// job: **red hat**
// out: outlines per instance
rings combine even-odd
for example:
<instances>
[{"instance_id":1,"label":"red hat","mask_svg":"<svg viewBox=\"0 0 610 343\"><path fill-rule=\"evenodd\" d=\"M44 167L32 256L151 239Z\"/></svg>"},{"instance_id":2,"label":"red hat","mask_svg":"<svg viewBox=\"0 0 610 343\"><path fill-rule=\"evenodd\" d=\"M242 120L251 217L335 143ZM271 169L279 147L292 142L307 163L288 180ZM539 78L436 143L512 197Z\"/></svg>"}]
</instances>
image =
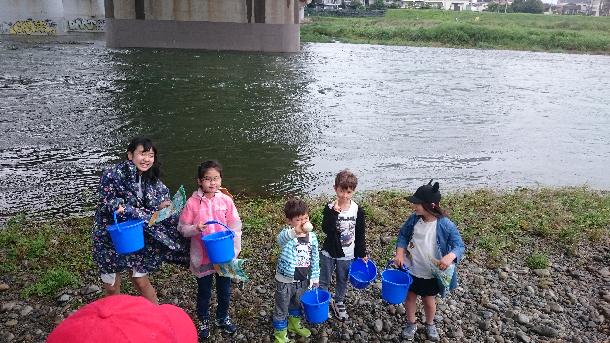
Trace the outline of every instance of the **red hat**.
<instances>
[{"instance_id":1,"label":"red hat","mask_svg":"<svg viewBox=\"0 0 610 343\"><path fill-rule=\"evenodd\" d=\"M114 295L105 297L83 307L67 318L56 327L47 338L47 343L67 343L84 342L95 343L99 342L124 343L148 343L197 343L197 331L190 317L180 308L170 304L156 305L145 298L127 295Z\"/></svg>"}]
</instances>

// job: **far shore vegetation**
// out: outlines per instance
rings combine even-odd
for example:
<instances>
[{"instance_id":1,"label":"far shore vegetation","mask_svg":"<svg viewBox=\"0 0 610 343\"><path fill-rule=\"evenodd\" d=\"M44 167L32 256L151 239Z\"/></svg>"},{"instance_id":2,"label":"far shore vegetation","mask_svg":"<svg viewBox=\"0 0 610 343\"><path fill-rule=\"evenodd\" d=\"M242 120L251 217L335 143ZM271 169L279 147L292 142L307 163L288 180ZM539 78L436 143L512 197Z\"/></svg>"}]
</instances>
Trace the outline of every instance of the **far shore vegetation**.
<instances>
[{"instance_id":1,"label":"far shore vegetation","mask_svg":"<svg viewBox=\"0 0 610 343\"><path fill-rule=\"evenodd\" d=\"M576 254L584 248L609 244L610 230L610 192L592 190L585 187L551 189L545 188L531 189L521 188L510 191L497 191L482 189L445 194L441 204L448 212L451 219L458 225L467 246L467 258L478 261L492 268L505 265L507 256L522 256L524 266L534 269L547 268L552 262L552 256ZM0 281L8 282L13 288L21 289L20 297L27 298L31 296L54 299L62 289L84 286L97 280L97 272L92 260L90 237L92 218L56 219L41 222L27 219L27 215L18 215L9 219L0 229ZM376 262L386 261L393 256L395 240L401 224L411 213L406 193L395 191L359 192L357 200L366 211L367 237L370 255ZM236 204L244 223L242 258L269 260L269 269L276 263L268 257L277 255L274 240L277 230L283 223L282 210L285 199L237 199ZM323 205L329 201L328 197L309 199L311 220L322 240L324 236L320 229ZM169 265L163 268L155 277L161 279L169 277L177 272L177 267Z\"/></svg>"},{"instance_id":2,"label":"far shore vegetation","mask_svg":"<svg viewBox=\"0 0 610 343\"><path fill-rule=\"evenodd\" d=\"M313 15L305 17L307 22L301 25L301 42L335 42L395 45L518 50L603 54L610 55L610 17L600 17L573 15L546 15L542 14L451 11L432 9L388 9L383 16L363 17L338 17Z\"/></svg>"}]
</instances>

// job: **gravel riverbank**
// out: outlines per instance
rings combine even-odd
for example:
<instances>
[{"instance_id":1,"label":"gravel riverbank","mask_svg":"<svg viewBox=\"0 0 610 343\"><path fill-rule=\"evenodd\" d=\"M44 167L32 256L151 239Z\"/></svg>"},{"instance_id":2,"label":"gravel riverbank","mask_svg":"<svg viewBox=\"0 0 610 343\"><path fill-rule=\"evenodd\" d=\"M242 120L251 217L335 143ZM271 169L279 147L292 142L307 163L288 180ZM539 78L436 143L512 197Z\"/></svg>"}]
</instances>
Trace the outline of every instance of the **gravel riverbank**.
<instances>
[{"instance_id":1,"label":"gravel riverbank","mask_svg":"<svg viewBox=\"0 0 610 343\"><path fill-rule=\"evenodd\" d=\"M449 197L448 204L465 238L467 249L466 258L459 267L460 286L444 299L438 299L436 322L443 342L610 342L610 254L608 210L609 197L605 194L592 198L587 190L496 195L481 192ZM75 309L102 296L101 284L90 259L89 246L90 219L69 221L53 226L13 221L0 231L0 342L43 342L50 331ZM243 257L248 258L246 268L251 281L235 285L230 314L240 329L235 336L229 337L213 330L211 342L272 342L273 278L277 250L274 239L280 219L277 209L282 199L238 204L244 218L256 218L258 222L245 220ZM314 335L307 342L403 342L400 333L405 323L405 307L385 304L380 295L380 279L365 290L350 289L346 300L350 319L344 322L332 319L321 325L311 326ZM409 211L402 194L379 193L363 201L370 219L367 228L368 252L381 270L392 252L400 221L394 218L405 218ZM187 270L171 265L166 265L151 277L161 302L179 305L195 318L195 279ZM520 203L532 200L528 208L539 216L547 216L546 209L566 214L550 226L527 227L532 221L519 221L520 231L505 231L506 223L520 216L535 218L510 202L511 197L518 198ZM420 325L415 342L425 342L421 308L418 314ZM318 232L319 213L312 211L312 220ZM579 219L584 207L596 210ZM486 231L486 219L499 224ZM133 294L130 282L125 281L125 291ZM506 205L506 211L496 204L496 200ZM565 207L557 207L559 201L565 201ZM62 287L51 287L60 280ZM544 199L560 199L554 203ZM489 214L489 206L497 211ZM543 256L538 261L531 256Z\"/></svg>"},{"instance_id":2,"label":"gravel riverbank","mask_svg":"<svg viewBox=\"0 0 610 343\"><path fill-rule=\"evenodd\" d=\"M443 342L608 342L610 331L610 272L607 262L610 258L610 247L581 247L578 256L554 255L552 266L544 269L529 269L518 254L509 258L505 265L491 269L475 258L469 258L460 266L461 286L444 299L440 299L436 319ZM101 296L100 283L91 276L86 287L61 290L55 299L49 300L34 297L24 300L19 297L20 288L5 275L0 286L0 338L2 342L42 342L55 325L71 312L73 304L88 303ZM322 325L312 326L314 334L310 342L402 342L399 333L405 321L403 306L388 305L381 300L380 293L381 282L379 281L365 290L350 289L347 301L350 318L345 323L332 319ZM214 332L211 342L271 342L273 283L269 281L273 274L273 265L267 255L268 249L259 249L257 262L251 260L248 269L252 279L248 283L234 287L232 315L240 328L234 337L226 337ZM166 267L164 271L170 277L154 279L161 302L177 304L193 315L195 306L194 300L195 282L187 271ZM372 237L374 251L381 249L381 239ZM421 326L415 341L425 342L425 334Z\"/></svg>"}]
</instances>

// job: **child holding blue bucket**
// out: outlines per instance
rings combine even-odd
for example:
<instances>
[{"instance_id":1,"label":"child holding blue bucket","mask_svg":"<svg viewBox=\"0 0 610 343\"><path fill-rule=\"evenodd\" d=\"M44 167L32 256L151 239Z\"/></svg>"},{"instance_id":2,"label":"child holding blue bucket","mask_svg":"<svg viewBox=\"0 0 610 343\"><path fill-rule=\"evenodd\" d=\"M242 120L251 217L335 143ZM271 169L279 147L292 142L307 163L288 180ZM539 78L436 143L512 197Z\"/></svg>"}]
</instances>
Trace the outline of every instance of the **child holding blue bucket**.
<instances>
[{"instance_id":1,"label":"child holding blue bucket","mask_svg":"<svg viewBox=\"0 0 610 343\"><path fill-rule=\"evenodd\" d=\"M336 317L341 320L345 320L349 318L344 302L346 292L350 266L354 258L360 258L365 262L369 262L366 250L364 210L352 200L358 181L356 176L350 170L342 170L335 176L334 190L336 194L336 199L324 207L322 228L326 235L320 255L321 274L320 281L320 288L328 290L334 271L336 278L335 295L331 305Z\"/></svg>"},{"instance_id":2,"label":"child holding blue bucket","mask_svg":"<svg viewBox=\"0 0 610 343\"><path fill-rule=\"evenodd\" d=\"M440 206L441 195L438 182L433 183L431 179L428 184L419 187L413 195L408 198L414 213L408 218L401 228L397 240L394 262L397 266L405 266L409 268L413 281L407 294L406 305L407 324L402 332L403 337L410 340L414 338L417 328L415 315L417 295L421 297L424 306L426 334L429 340L438 342L439 336L434 321L437 294L444 296L447 290L442 285L434 276L432 272L431 264L435 263L439 269L444 270L454 263L458 263L462 259L465 249L461 236L455 224L449 219L444 211ZM457 288L457 271L454 271L449 289Z\"/></svg>"},{"instance_id":3,"label":"child holding blue bucket","mask_svg":"<svg viewBox=\"0 0 610 343\"><path fill-rule=\"evenodd\" d=\"M170 259L170 255L186 254L186 246L179 241L182 239L176 231L177 217L171 217L152 227L145 227L144 248L130 254L118 254L107 230L114 225L114 213L117 212L117 221L122 222L127 220L138 219L148 222L154 212L170 205L169 190L159 178L160 172L158 165L157 149L150 139L139 137L132 140L127 148L127 160L120 163L104 171L101 176L99 188L99 201L96 209L94 225L92 232L92 244L93 260L98 266L105 291L108 295L119 294L121 287L120 271L131 270L131 279L139 293L153 303L158 302L155 290L149 281L148 274L159 269L163 261Z\"/></svg>"},{"instance_id":4,"label":"child holding blue bucket","mask_svg":"<svg viewBox=\"0 0 610 343\"><path fill-rule=\"evenodd\" d=\"M198 188L188 200L180 216L178 230L186 237L190 237L191 241L190 250L190 269L197 278L197 314L200 320L199 336L202 340L210 337L210 320L209 311L212 288L212 284L215 278L218 305L216 309L215 325L227 333L234 334L237 329L229 317L229 310L231 294L231 278L218 275L216 272L201 238L227 229L217 224L205 225L206 222L213 220L229 226L234 235L233 239L234 259L238 256L241 250L241 235L242 223L232 198L220 191L223 171L222 166L217 161L209 160L204 162L198 167L197 180Z\"/></svg>"},{"instance_id":5,"label":"child holding blue bucket","mask_svg":"<svg viewBox=\"0 0 610 343\"><path fill-rule=\"evenodd\" d=\"M317 235L311 231L313 227L309 221L308 208L304 201L297 199L290 199L285 205L284 210L287 226L283 228L276 238L281 250L277 264L275 277L276 281L275 302L273 319L274 335L274 342L288 342L288 332L292 332L302 337L310 337L311 331L301 326L301 310L300 299L302 294L310 287L318 287L320 273Z\"/></svg>"}]
</instances>

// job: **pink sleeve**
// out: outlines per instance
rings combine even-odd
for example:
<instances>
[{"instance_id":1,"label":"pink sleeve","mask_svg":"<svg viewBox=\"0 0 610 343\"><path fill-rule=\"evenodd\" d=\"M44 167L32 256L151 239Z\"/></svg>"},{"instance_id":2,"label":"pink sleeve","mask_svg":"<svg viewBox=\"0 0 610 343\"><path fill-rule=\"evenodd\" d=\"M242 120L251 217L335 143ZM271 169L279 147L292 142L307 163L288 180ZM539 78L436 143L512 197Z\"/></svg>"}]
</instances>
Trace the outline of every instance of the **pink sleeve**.
<instances>
[{"instance_id":1,"label":"pink sleeve","mask_svg":"<svg viewBox=\"0 0 610 343\"><path fill-rule=\"evenodd\" d=\"M197 211L193 209L193 202L189 199L179 218L178 231L181 232L183 236L187 237L191 237L196 235L199 233L194 222Z\"/></svg>"},{"instance_id":2,"label":"pink sleeve","mask_svg":"<svg viewBox=\"0 0 610 343\"><path fill-rule=\"evenodd\" d=\"M240 218L236 207L232 199L227 196L227 207L226 218L228 226L232 229L235 234L234 243L234 247L236 256L238 256L241 250L242 223Z\"/></svg>"}]
</instances>

